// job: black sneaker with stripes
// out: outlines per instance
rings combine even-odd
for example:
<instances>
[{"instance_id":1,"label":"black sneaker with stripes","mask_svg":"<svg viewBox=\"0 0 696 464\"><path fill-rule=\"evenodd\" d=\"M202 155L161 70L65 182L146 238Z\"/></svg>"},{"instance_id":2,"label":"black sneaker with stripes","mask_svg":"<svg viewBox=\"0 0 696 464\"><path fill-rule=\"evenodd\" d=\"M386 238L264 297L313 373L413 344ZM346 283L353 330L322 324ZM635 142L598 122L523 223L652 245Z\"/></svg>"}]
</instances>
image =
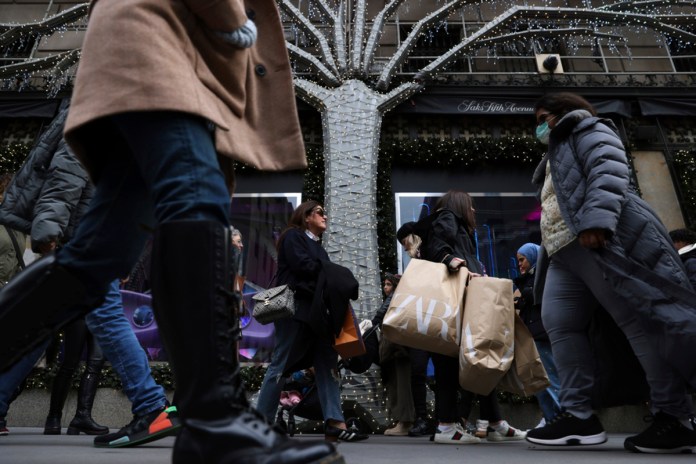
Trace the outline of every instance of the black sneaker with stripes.
<instances>
[{"instance_id":1,"label":"black sneaker with stripes","mask_svg":"<svg viewBox=\"0 0 696 464\"><path fill-rule=\"evenodd\" d=\"M353 431L343 429L333 426L327 424L325 427L325 440L331 442L341 441L346 442L352 442L361 441L367 439L368 435Z\"/></svg>"}]
</instances>

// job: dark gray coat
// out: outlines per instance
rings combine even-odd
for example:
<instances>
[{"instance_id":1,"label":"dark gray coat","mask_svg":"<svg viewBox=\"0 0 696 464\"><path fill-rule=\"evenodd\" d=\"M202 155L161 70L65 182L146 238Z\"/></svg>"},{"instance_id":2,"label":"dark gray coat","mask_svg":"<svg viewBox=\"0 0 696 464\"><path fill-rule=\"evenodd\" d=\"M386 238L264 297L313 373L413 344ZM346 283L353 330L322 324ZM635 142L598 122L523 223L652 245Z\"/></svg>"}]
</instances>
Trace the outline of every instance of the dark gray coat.
<instances>
[{"instance_id":1,"label":"dark gray coat","mask_svg":"<svg viewBox=\"0 0 696 464\"><path fill-rule=\"evenodd\" d=\"M629 307L635 309L662 358L673 366L696 389L696 362L692 361L696 349L696 296L689 282L683 265L665 228L656 214L643 200L630 191L628 163L622 143L612 122L591 116L587 111L577 110L565 115L551 133L548 153L537 168L533 178L540 195L545 175L546 164L549 160L555 190L562 216L574 235L591 228L605 229L611 237L606 248L598 250L594 255L604 274ZM540 259L537 266L543 279L547 260Z\"/></svg>"},{"instance_id":2,"label":"dark gray coat","mask_svg":"<svg viewBox=\"0 0 696 464\"><path fill-rule=\"evenodd\" d=\"M68 147L62 135L68 108L62 109L43 134L6 190L0 209L0 223L29 235L34 245L51 241L65 243L72 235L79 219L84 213L93 194L93 188L86 171Z\"/></svg>"}]
</instances>

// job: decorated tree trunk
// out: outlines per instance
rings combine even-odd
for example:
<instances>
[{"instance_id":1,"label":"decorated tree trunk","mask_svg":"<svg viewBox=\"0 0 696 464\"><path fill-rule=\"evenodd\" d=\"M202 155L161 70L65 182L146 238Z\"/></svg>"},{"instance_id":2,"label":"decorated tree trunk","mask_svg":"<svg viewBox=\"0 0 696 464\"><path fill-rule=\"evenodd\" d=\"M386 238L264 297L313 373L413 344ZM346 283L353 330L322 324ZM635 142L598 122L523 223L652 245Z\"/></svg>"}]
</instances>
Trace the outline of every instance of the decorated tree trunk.
<instances>
[{"instance_id":1,"label":"decorated tree trunk","mask_svg":"<svg viewBox=\"0 0 696 464\"><path fill-rule=\"evenodd\" d=\"M382 115L378 108L382 97L359 81L352 81L330 91L330 97L323 101L325 108L322 113L325 145L325 205L329 215L329 232L326 236L325 247L332 261L346 266L354 273L360 284L360 293L358 314L360 318L370 318L381 304L381 299L377 236L376 195L378 147Z\"/></svg>"}]
</instances>

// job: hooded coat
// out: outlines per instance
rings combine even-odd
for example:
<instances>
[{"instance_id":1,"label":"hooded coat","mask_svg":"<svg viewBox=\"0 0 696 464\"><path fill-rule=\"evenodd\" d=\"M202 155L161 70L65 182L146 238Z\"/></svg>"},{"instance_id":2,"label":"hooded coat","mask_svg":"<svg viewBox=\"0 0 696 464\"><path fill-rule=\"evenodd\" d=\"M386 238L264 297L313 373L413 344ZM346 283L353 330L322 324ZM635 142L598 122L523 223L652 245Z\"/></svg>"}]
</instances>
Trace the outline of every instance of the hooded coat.
<instances>
[{"instance_id":1,"label":"hooded coat","mask_svg":"<svg viewBox=\"0 0 696 464\"><path fill-rule=\"evenodd\" d=\"M0 223L30 236L33 248L40 244L55 241L59 244L67 242L72 236L79 220L86 211L94 192L87 173L82 165L68 147L62 136L62 132L68 111L65 107L57 115L32 149L25 162L13 178L5 193L0 209Z\"/></svg>"},{"instance_id":2,"label":"hooded coat","mask_svg":"<svg viewBox=\"0 0 696 464\"><path fill-rule=\"evenodd\" d=\"M696 363L692 360L696 349L696 294L688 281L684 267L665 228L656 214L644 201L630 190L629 169L624 147L611 120L600 119L583 110L576 110L565 115L551 133L548 152L535 171L533 178L539 199L548 161L559 206L564 221L575 236L587 229L596 228L606 230L609 237L607 246L594 251L593 256L618 295L624 299L627 306L635 310L652 342L664 361L671 364L692 387L696 387ZM546 257L541 257L537 265L539 276L545 276Z\"/></svg>"}]
</instances>

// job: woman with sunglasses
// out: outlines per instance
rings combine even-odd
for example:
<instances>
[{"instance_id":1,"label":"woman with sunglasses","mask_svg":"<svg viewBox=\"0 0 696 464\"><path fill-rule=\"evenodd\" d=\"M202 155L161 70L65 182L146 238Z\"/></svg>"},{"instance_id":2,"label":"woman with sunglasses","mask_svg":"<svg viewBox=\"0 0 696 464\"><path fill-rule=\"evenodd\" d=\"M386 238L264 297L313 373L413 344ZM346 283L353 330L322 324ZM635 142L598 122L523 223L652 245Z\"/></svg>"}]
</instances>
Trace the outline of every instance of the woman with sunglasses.
<instances>
[{"instance_id":1,"label":"woman with sunglasses","mask_svg":"<svg viewBox=\"0 0 696 464\"><path fill-rule=\"evenodd\" d=\"M596 117L595 109L583 97L570 93L544 95L536 104L537 138L549 146L533 177L542 206L541 224L542 246L537 274L546 275L542 303L542 320L550 339L560 381L560 403L564 412L544 427L528 431L527 440L540 445L589 445L603 443L607 438L602 425L591 409L595 365L588 335L588 325L599 303L624 332L645 372L650 391L653 422L646 430L625 440L624 447L634 452L669 453L696 451L696 433L692 424L693 406L686 388L696 388L696 364L692 361L696 347L696 297L667 232L654 211L631 190L627 156L617 129L611 120Z\"/></svg>"},{"instance_id":2,"label":"woman with sunglasses","mask_svg":"<svg viewBox=\"0 0 696 464\"><path fill-rule=\"evenodd\" d=\"M275 344L271 360L266 372L259 395L257 408L271 423L275 418L281 396L283 372L296 343L303 343L298 334L306 333L298 316L310 313L316 289L317 278L322 269L321 261L329 261L328 254L321 245L321 237L327 227L327 215L324 209L318 202L311 200L299 205L292 214L287 227L278 240L278 262L277 285L288 284L295 292L296 317L275 320ZM340 390L340 378L337 368L337 354L328 339L317 338L305 342L314 344L313 361L318 395L325 422L325 437L327 441L358 441L368 436L347 431L341 407Z\"/></svg>"}]
</instances>

